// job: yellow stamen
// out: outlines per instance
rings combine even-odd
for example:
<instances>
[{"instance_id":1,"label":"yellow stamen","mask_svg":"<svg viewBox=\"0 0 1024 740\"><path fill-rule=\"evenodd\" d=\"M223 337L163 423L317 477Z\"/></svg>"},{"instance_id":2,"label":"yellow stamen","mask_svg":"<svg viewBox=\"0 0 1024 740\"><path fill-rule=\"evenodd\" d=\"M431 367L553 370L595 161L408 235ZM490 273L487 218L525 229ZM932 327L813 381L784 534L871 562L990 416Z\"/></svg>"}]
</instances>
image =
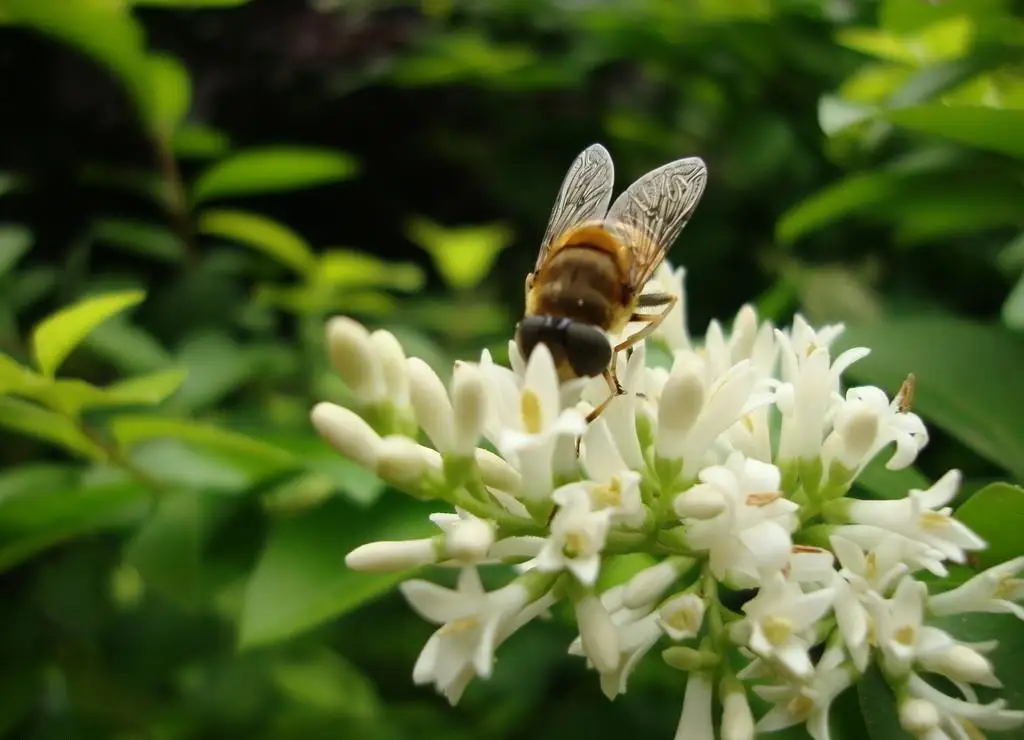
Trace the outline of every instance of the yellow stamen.
<instances>
[{"instance_id":1,"label":"yellow stamen","mask_svg":"<svg viewBox=\"0 0 1024 740\"><path fill-rule=\"evenodd\" d=\"M615 508L621 505L622 486L618 476L612 478L609 483L595 486L592 490L592 499L596 507L601 508Z\"/></svg>"},{"instance_id":2,"label":"yellow stamen","mask_svg":"<svg viewBox=\"0 0 1024 740\"><path fill-rule=\"evenodd\" d=\"M588 543L586 535L580 532L570 532L566 534L565 541L562 550L563 554L566 558L573 559L579 556L586 551Z\"/></svg>"},{"instance_id":3,"label":"yellow stamen","mask_svg":"<svg viewBox=\"0 0 1024 740\"><path fill-rule=\"evenodd\" d=\"M1024 580L1011 577L1003 577L998 583L993 594L993 598L999 600L1012 600L1016 592L1024 584Z\"/></svg>"},{"instance_id":4,"label":"yellow stamen","mask_svg":"<svg viewBox=\"0 0 1024 740\"><path fill-rule=\"evenodd\" d=\"M440 627L439 634L443 636L447 636L461 633L479 626L477 619L473 617L467 617L459 619L453 620Z\"/></svg>"},{"instance_id":5,"label":"yellow stamen","mask_svg":"<svg viewBox=\"0 0 1024 740\"><path fill-rule=\"evenodd\" d=\"M746 498L746 505L760 508L768 505L777 500L784 495L780 492L777 491L773 492L764 492L749 494Z\"/></svg>"},{"instance_id":6,"label":"yellow stamen","mask_svg":"<svg viewBox=\"0 0 1024 740\"><path fill-rule=\"evenodd\" d=\"M542 417L541 402L539 397L536 392L529 388L522 390L520 401L520 410L525 431L530 434L537 434L541 432L542 428Z\"/></svg>"},{"instance_id":7,"label":"yellow stamen","mask_svg":"<svg viewBox=\"0 0 1024 740\"><path fill-rule=\"evenodd\" d=\"M768 641L774 646L779 646L783 644L788 640L792 633L792 624L790 620L780 617L774 616L766 619L763 624L763 628Z\"/></svg>"},{"instance_id":8,"label":"yellow stamen","mask_svg":"<svg viewBox=\"0 0 1024 740\"><path fill-rule=\"evenodd\" d=\"M922 528L930 530L943 530L948 529L951 523L948 515L940 512L930 511L922 513L919 522Z\"/></svg>"},{"instance_id":9,"label":"yellow stamen","mask_svg":"<svg viewBox=\"0 0 1024 740\"><path fill-rule=\"evenodd\" d=\"M897 642L903 645L910 646L914 645L916 641L916 631L912 625L904 625L896 630L894 633L894 637Z\"/></svg>"},{"instance_id":10,"label":"yellow stamen","mask_svg":"<svg viewBox=\"0 0 1024 740\"><path fill-rule=\"evenodd\" d=\"M814 710L814 702L804 694L801 693L794 696L787 704L787 710L791 715L802 719L807 717Z\"/></svg>"}]
</instances>

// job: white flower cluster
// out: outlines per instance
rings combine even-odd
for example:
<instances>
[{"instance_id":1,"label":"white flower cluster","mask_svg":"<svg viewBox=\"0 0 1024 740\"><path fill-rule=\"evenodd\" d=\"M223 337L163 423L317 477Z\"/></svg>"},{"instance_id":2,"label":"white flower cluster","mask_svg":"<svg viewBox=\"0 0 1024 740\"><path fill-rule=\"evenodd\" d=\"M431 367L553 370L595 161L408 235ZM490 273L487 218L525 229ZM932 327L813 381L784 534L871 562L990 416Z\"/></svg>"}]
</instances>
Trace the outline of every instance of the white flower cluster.
<instances>
[{"instance_id":1,"label":"white flower cluster","mask_svg":"<svg viewBox=\"0 0 1024 740\"><path fill-rule=\"evenodd\" d=\"M485 352L479 362L457 362L448 388L424 361L406 357L393 335L338 317L327 326L332 362L357 399L350 409L322 402L311 412L315 427L341 452L415 498L445 502L456 511L432 516L440 533L422 540L368 543L348 554L348 567L368 571L402 570L432 564L460 569L455 590L416 578L402 583L401 592L420 616L438 625L412 669L416 684L432 684L454 705L474 676L490 676L497 646L562 598L571 601L580 633L568 652L585 658L609 699L625 692L632 669L661 641L665 662L689 674L677 740L741 740L803 722L815 740L829 740L829 705L875 663L895 693L901 726L915 738L964 740L1024 724L1024 711L1009 710L1002 700L982 705L972 685L1000 686L986 654L995 644L967 644L931 623L934 617L971 612L1011 612L1023 620L1024 557L990 569L951 591L931 595L919 573L945 575L947 562L959 563L986 544L946 508L957 491L960 475L952 470L931 487L897 500L861 500L848 495L859 473L878 455L891 453L886 468L909 466L927 441L925 426L909 407L908 388L891 400L876 386L840 390L842 371L869 352L859 347L833 357L830 346L842 327L813 328L799 316L789 330L777 330L744 306L728 334L714 321L697 349L686 334L682 299L653 337L672 353L671 369L647 366L643 344L619 359L618 374L625 391L589 426L584 417L607 393L602 378L559 383L550 351L540 344L526 363L510 343L511 368L500 366ZM601 593L596 584L608 559L637 552L649 555L651 566ZM509 584L488 593L476 569L489 563L515 566ZM683 272L664 265L652 282L683 297ZM944 693L927 680L936 675L949 679L959 695ZM749 691L772 706L755 719ZM420 428L432 447L415 439Z\"/></svg>"}]
</instances>

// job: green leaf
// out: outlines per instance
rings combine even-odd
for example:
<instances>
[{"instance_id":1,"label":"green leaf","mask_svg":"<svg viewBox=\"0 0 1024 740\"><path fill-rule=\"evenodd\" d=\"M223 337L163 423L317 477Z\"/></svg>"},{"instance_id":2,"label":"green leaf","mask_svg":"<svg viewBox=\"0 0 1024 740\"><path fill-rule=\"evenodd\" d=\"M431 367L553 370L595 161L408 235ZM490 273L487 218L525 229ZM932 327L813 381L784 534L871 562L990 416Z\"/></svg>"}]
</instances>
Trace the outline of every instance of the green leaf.
<instances>
[{"instance_id":1,"label":"green leaf","mask_svg":"<svg viewBox=\"0 0 1024 740\"><path fill-rule=\"evenodd\" d=\"M383 704L377 694L371 681L354 666L340 656L323 648L310 657L279 664L271 669L272 678L281 692L292 700L324 714L355 719L366 720L379 716L383 709Z\"/></svg>"},{"instance_id":2,"label":"green leaf","mask_svg":"<svg viewBox=\"0 0 1024 740\"><path fill-rule=\"evenodd\" d=\"M782 215L776 227L776 236L782 243L791 244L807 234L817 230L845 216L862 211L899 195L902 187L902 179L890 172L869 172L852 175L805 199Z\"/></svg>"},{"instance_id":3,"label":"green leaf","mask_svg":"<svg viewBox=\"0 0 1024 740\"><path fill-rule=\"evenodd\" d=\"M122 219L102 219L93 224L93 236L99 242L133 253L140 254L175 264L183 262L186 255L184 246L180 238L166 227L142 221Z\"/></svg>"},{"instance_id":4,"label":"green leaf","mask_svg":"<svg viewBox=\"0 0 1024 740\"><path fill-rule=\"evenodd\" d=\"M143 291L129 291L90 297L59 311L40 322L33 330L33 346L38 367L44 374L52 376L67 356L96 327L109 318L141 302L146 297Z\"/></svg>"},{"instance_id":5,"label":"green leaf","mask_svg":"<svg viewBox=\"0 0 1024 740\"><path fill-rule=\"evenodd\" d=\"M368 574L348 570L344 565L344 556L358 545L375 540L429 536L436 531L427 518L428 509L406 500L385 509L385 502L368 510L359 510L338 499L328 499L319 507L274 523L266 545L248 584L241 620L239 641L242 648L251 648L281 641L352 610L385 592L409 576L409 572L389 574Z\"/></svg>"},{"instance_id":6,"label":"green leaf","mask_svg":"<svg viewBox=\"0 0 1024 740\"><path fill-rule=\"evenodd\" d=\"M188 371L181 368L169 368L163 370L127 379L110 385L103 389L104 393L112 400L120 404L147 404L154 405L162 403L174 394L182 385L188 375Z\"/></svg>"},{"instance_id":7,"label":"green leaf","mask_svg":"<svg viewBox=\"0 0 1024 740\"><path fill-rule=\"evenodd\" d=\"M209 332L190 336L179 347L176 361L189 370L188 378L173 401L174 407L192 410L208 407L220 401L252 378L254 370L250 348L242 346L225 334Z\"/></svg>"},{"instance_id":8,"label":"green leaf","mask_svg":"<svg viewBox=\"0 0 1024 740\"><path fill-rule=\"evenodd\" d=\"M166 140L170 141L173 133L187 114L191 105L192 91L191 79L185 67L176 59L167 55L155 54L146 59L151 87L151 119L153 123Z\"/></svg>"},{"instance_id":9,"label":"green leaf","mask_svg":"<svg viewBox=\"0 0 1024 740\"><path fill-rule=\"evenodd\" d=\"M1003 321L1009 328L1020 331L1024 330L1024 275L1023 273L1005 300L1002 307L1001 313Z\"/></svg>"},{"instance_id":10,"label":"green leaf","mask_svg":"<svg viewBox=\"0 0 1024 740\"><path fill-rule=\"evenodd\" d=\"M882 323L849 328L840 340L843 347L862 346L871 348L871 355L853 365L847 373L858 381L879 385L894 393L911 371L917 376L915 410L978 453L1024 479L1024 416L1018 412L1024 405L1024 384L1016 382L1024 362L1024 339L1002 327L985 325L949 317L923 316L888 319Z\"/></svg>"},{"instance_id":11,"label":"green leaf","mask_svg":"<svg viewBox=\"0 0 1024 740\"><path fill-rule=\"evenodd\" d=\"M34 464L4 471L0 476L0 547L0 570L6 570L50 547L90 532L112 527L120 527L135 522L148 506L150 494L136 482L123 480L100 483L88 483L77 468L52 464Z\"/></svg>"},{"instance_id":12,"label":"green leaf","mask_svg":"<svg viewBox=\"0 0 1024 740\"><path fill-rule=\"evenodd\" d=\"M177 156L185 158L217 158L222 156L230 149L231 143L227 135L220 131L204 124L192 123L183 123L173 132L172 147Z\"/></svg>"},{"instance_id":13,"label":"green leaf","mask_svg":"<svg viewBox=\"0 0 1024 740\"><path fill-rule=\"evenodd\" d=\"M8 273L28 250L32 243L32 232L23 227L11 225L2 225L0 229L0 277Z\"/></svg>"},{"instance_id":14,"label":"green leaf","mask_svg":"<svg viewBox=\"0 0 1024 740\"><path fill-rule=\"evenodd\" d=\"M873 663L857 684L856 689L862 715L870 740L899 740L910 737L900 726L895 696L877 667Z\"/></svg>"},{"instance_id":15,"label":"green leaf","mask_svg":"<svg viewBox=\"0 0 1024 740\"><path fill-rule=\"evenodd\" d=\"M33 403L12 398L0 397L0 425L15 431L56 445L86 458L101 460L106 458L106 453L88 437L69 419L63 415L41 407Z\"/></svg>"},{"instance_id":16,"label":"green leaf","mask_svg":"<svg viewBox=\"0 0 1024 740\"><path fill-rule=\"evenodd\" d=\"M228 238L255 249L300 274L310 273L317 264L316 258L307 242L299 235L281 223L260 215L241 211L229 210L209 210L200 215L198 227L201 232L210 235Z\"/></svg>"},{"instance_id":17,"label":"green leaf","mask_svg":"<svg viewBox=\"0 0 1024 740\"><path fill-rule=\"evenodd\" d=\"M325 184L350 178L357 173L356 162L348 155L332 150L302 147L268 147L239 152L212 166L197 179L193 189L193 199L198 202L215 198L244 196L278 192Z\"/></svg>"},{"instance_id":18,"label":"green leaf","mask_svg":"<svg viewBox=\"0 0 1024 740\"><path fill-rule=\"evenodd\" d=\"M174 363L172 356L152 335L145 330L128 322L123 316L113 318L95 329L83 343L92 351L101 356L125 373L147 373L156 371Z\"/></svg>"},{"instance_id":19,"label":"green leaf","mask_svg":"<svg viewBox=\"0 0 1024 740\"><path fill-rule=\"evenodd\" d=\"M974 494L956 510L956 518L988 542L988 548L976 554L977 561L982 569L1024 555L1024 538L1020 537L1024 529L1024 488L1006 483L995 483L987 486Z\"/></svg>"},{"instance_id":20,"label":"green leaf","mask_svg":"<svg viewBox=\"0 0 1024 740\"><path fill-rule=\"evenodd\" d=\"M353 250L331 249L322 254L314 278L317 282L334 287L356 287L361 288L378 287L406 291L415 291L420 289L425 281L425 276L419 266L411 263L398 263Z\"/></svg>"},{"instance_id":21,"label":"green leaf","mask_svg":"<svg viewBox=\"0 0 1024 740\"><path fill-rule=\"evenodd\" d=\"M0 197L12 192L16 192L26 186L23 178L9 171L0 171Z\"/></svg>"},{"instance_id":22,"label":"green leaf","mask_svg":"<svg viewBox=\"0 0 1024 740\"><path fill-rule=\"evenodd\" d=\"M268 476L298 467L299 461L287 451L236 432L213 425L179 419L130 415L122 415L112 420L111 429L121 448L129 448L150 440L165 438L175 439L196 446L199 450L215 454L229 460L235 460L253 470Z\"/></svg>"},{"instance_id":23,"label":"green leaf","mask_svg":"<svg viewBox=\"0 0 1024 740\"><path fill-rule=\"evenodd\" d=\"M883 116L892 123L919 133L940 136L963 144L1024 159L1024 110L1017 109L986 107L950 106L938 104L927 104L890 111Z\"/></svg>"},{"instance_id":24,"label":"green leaf","mask_svg":"<svg viewBox=\"0 0 1024 740\"><path fill-rule=\"evenodd\" d=\"M478 285L490 271L498 255L512 243L512 231L502 224L448 229L423 219L415 219L408 227L409 238L430 254L440 274L449 286L458 290L468 290Z\"/></svg>"},{"instance_id":25,"label":"green leaf","mask_svg":"<svg viewBox=\"0 0 1024 740\"><path fill-rule=\"evenodd\" d=\"M161 495L157 508L128 545L126 553L127 559L138 571L147 587L153 588L186 608L198 605L207 593L210 580L203 566L203 549L216 526L238 506L238 500L229 497L193 490L170 491Z\"/></svg>"},{"instance_id":26,"label":"green leaf","mask_svg":"<svg viewBox=\"0 0 1024 740\"><path fill-rule=\"evenodd\" d=\"M912 466L901 470L889 470L885 468L885 464L889 458L888 450L883 450L857 477L856 482L857 486L868 493L872 498L885 499L896 499L905 498L911 489L925 490L931 485L928 479L916 468Z\"/></svg>"},{"instance_id":27,"label":"green leaf","mask_svg":"<svg viewBox=\"0 0 1024 740\"><path fill-rule=\"evenodd\" d=\"M0 395L12 393L16 394L25 388L35 385L38 381L38 376L30 369L23 366L5 354L0 353Z\"/></svg>"}]
</instances>

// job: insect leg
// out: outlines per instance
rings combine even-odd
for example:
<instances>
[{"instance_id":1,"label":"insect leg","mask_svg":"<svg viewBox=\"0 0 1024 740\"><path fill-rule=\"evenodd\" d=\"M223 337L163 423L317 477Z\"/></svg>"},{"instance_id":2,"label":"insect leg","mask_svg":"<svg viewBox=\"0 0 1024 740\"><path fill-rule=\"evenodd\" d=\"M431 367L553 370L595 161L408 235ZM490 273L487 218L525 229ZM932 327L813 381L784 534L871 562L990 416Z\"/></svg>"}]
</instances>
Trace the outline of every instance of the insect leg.
<instances>
[{"instance_id":1,"label":"insect leg","mask_svg":"<svg viewBox=\"0 0 1024 740\"><path fill-rule=\"evenodd\" d=\"M608 385L610 393L605 399L587 414L585 421L588 425L592 422L605 410L612 399L619 395L623 395L624 392L611 370L605 370L602 375ZM582 436L576 439L576 455L579 456Z\"/></svg>"},{"instance_id":2,"label":"insect leg","mask_svg":"<svg viewBox=\"0 0 1024 740\"><path fill-rule=\"evenodd\" d=\"M659 303L650 303L646 305L665 305L664 309L660 313L651 315L633 314L630 321L645 322L645 326L635 333L625 339L612 349L615 353L629 348L645 339L657 329L671 311L678 300L677 296L668 294L651 294L651 298L660 298Z\"/></svg>"}]
</instances>

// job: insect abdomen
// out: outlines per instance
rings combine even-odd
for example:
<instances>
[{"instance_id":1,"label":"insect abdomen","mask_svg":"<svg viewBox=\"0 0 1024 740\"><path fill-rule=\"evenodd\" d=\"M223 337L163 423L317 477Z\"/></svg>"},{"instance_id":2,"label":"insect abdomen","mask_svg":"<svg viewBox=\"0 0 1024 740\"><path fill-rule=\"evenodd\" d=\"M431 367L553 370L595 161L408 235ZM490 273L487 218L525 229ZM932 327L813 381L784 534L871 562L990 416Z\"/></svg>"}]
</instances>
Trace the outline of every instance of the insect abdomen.
<instances>
[{"instance_id":1,"label":"insect abdomen","mask_svg":"<svg viewBox=\"0 0 1024 740\"><path fill-rule=\"evenodd\" d=\"M536 281L530 313L571 318L576 321L594 325L607 329L615 320L622 302L622 284L618 266L613 255L605 251L585 246L563 247L544 267L544 274Z\"/></svg>"}]
</instances>

